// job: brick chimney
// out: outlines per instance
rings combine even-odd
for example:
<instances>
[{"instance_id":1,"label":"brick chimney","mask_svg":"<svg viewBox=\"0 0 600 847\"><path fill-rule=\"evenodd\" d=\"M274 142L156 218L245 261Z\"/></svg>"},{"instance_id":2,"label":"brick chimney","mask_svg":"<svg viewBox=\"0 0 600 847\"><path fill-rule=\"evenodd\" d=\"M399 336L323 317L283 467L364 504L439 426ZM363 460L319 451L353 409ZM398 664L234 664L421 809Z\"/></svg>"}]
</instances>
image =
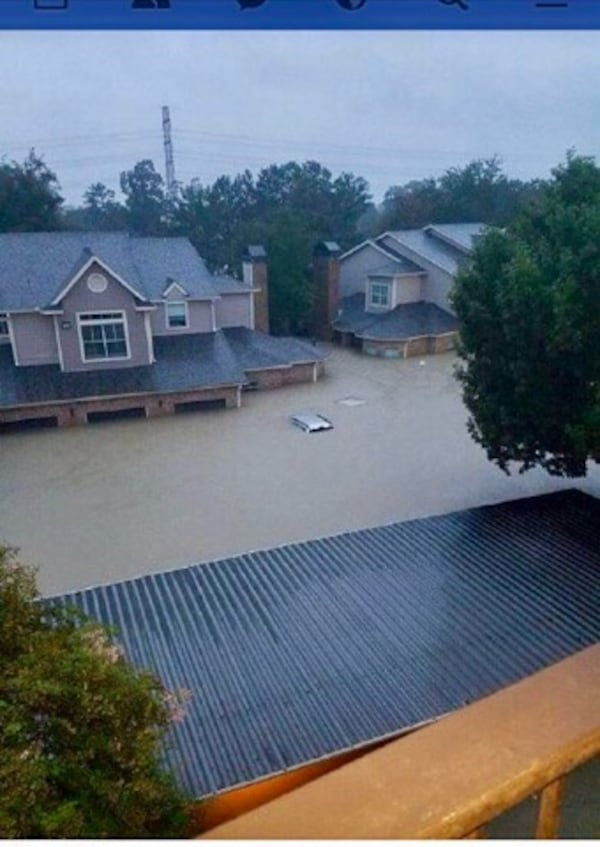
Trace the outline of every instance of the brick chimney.
<instances>
[{"instance_id":1,"label":"brick chimney","mask_svg":"<svg viewBox=\"0 0 600 847\"><path fill-rule=\"evenodd\" d=\"M254 329L269 334L269 296L268 283L267 256L265 248L260 245L251 245L246 248L243 258L243 281L257 290L253 293L254 301Z\"/></svg>"},{"instance_id":2,"label":"brick chimney","mask_svg":"<svg viewBox=\"0 0 600 847\"><path fill-rule=\"evenodd\" d=\"M315 337L321 340L329 340L333 337L331 323L337 317L339 302L339 258L341 250L337 243L330 241L318 242L313 251L313 291L314 295L313 330Z\"/></svg>"}]
</instances>

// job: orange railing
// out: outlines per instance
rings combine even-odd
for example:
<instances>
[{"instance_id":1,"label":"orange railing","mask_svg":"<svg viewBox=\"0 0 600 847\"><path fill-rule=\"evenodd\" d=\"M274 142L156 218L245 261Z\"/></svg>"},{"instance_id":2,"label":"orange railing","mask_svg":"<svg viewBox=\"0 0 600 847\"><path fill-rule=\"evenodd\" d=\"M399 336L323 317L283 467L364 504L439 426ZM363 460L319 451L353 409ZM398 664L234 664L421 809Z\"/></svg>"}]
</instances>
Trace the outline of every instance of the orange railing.
<instances>
[{"instance_id":1,"label":"orange railing","mask_svg":"<svg viewBox=\"0 0 600 847\"><path fill-rule=\"evenodd\" d=\"M484 838L486 824L532 795L541 792L536 831L536 838L557 838L564 779L571 771L600 753L600 644L587 649L408 736L392 742L308 784L204 834L202 838L252 839L275 838L361 839Z\"/></svg>"}]
</instances>

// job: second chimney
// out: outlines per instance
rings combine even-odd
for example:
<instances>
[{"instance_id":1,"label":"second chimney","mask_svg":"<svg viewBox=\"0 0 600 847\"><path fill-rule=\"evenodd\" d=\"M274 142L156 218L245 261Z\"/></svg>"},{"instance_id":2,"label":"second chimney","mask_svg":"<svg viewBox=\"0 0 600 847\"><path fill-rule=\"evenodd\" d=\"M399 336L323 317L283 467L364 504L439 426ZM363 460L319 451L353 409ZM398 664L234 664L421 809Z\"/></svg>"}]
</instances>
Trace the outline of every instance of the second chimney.
<instances>
[{"instance_id":1,"label":"second chimney","mask_svg":"<svg viewBox=\"0 0 600 847\"><path fill-rule=\"evenodd\" d=\"M269 302L267 256L265 248L261 245L251 245L246 248L243 258L243 281L255 289L253 294L254 302L254 330L269 334Z\"/></svg>"},{"instance_id":2,"label":"second chimney","mask_svg":"<svg viewBox=\"0 0 600 847\"><path fill-rule=\"evenodd\" d=\"M322 241L317 244L313 251L313 275L314 295L313 330L315 337L321 340L332 340L332 322L336 318L339 305L339 257L342 251L336 242L328 241Z\"/></svg>"}]
</instances>

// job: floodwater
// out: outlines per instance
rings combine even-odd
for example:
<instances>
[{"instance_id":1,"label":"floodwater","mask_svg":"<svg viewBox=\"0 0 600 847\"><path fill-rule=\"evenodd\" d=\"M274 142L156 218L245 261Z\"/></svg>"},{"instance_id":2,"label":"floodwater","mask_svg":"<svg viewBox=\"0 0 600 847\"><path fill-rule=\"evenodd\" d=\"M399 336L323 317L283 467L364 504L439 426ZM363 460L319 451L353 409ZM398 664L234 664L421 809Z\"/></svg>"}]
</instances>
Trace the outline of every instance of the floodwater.
<instances>
[{"instance_id":1,"label":"floodwater","mask_svg":"<svg viewBox=\"0 0 600 847\"><path fill-rule=\"evenodd\" d=\"M195 413L156 420L131 420L72 429L16 433L0 437L0 539L21 549L22 560L38 565L41 592L55 593L257 549L419 516L424 516L576 486L600 497L600 470L596 465L585 480L560 480L538 470L509 478L487 461L484 452L468 437L458 384L452 378L452 354L400 361L373 359L335 347L327 364L327 376L317 383L243 395L243 409ZM301 410L321 411L335 423L334 431L307 435L289 424L288 415Z\"/></svg>"}]
</instances>

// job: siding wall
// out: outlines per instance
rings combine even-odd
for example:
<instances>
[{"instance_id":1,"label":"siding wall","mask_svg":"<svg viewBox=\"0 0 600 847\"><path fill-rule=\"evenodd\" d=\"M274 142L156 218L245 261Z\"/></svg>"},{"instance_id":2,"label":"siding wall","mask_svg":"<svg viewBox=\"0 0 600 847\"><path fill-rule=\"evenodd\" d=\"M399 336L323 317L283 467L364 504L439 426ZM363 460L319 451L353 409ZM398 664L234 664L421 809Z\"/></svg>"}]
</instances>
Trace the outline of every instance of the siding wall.
<instances>
[{"instance_id":1,"label":"siding wall","mask_svg":"<svg viewBox=\"0 0 600 847\"><path fill-rule=\"evenodd\" d=\"M422 299L435 304L453 314L449 303L448 296L453 284L453 275L443 270L418 254L401 244L393 238L387 237L381 240L383 245L387 245L392 249L418 264L427 271L427 276L423 278L422 289Z\"/></svg>"},{"instance_id":2,"label":"siding wall","mask_svg":"<svg viewBox=\"0 0 600 847\"><path fill-rule=\"evenodd\" d=\"M213 330L211 301L188 301L188 314L189 326L186 328L172 329L168 329L166 325L166 317L165 306L163 302L158 303L155 311L151 313L151 322L152 334L158 336L171 335L177 335L189 333L194 333L209 332ZM168 299L181 301L183 299L181 295L171 297Z\"/></svg>"},{"instance_id":3,"label":"siding wall","mask_svg":"<svg viewBox=\"0 0 600 847\"><path fill-rule=\"evenodd\" d=\"M367 246L340 262L339 289L340 297L344 298L357 293L365 293L367 275L386 265L386 258L382 253L371 246Z\"/></svg>"},{"instance_id":4,"label":"siding wall","mask_svg":"<svg viewBox=\"0 0 600 847\"><path fill-rule=\"evenodd\" d=\"M419 302L423 297L422 289L425 277L416 274L397 277L395 278L393 306L406 303Z\"/></svg>"},{"instance_id":5,"label":"siding wall","mask_svg":"<svg viewBox=\"0 0 600 847\"><path fill-rule=\"evenodd\" d=\"M58 319L59 335L65 371L111 369L149 364L148 346L144 323L144 312L135 312L133 295L100 267L93 265L68 293L63 302L64 314ZM128 360L83 362L81 353L77 320L77 312L111 312L120 311L125 312L128 332L130 357ZM97 294L90 292L86 284L89 273L99 272L108 277L108 287L103 293ZM69 329L63 329L61 324L67 320L71 325Z\"/></svg>"},{"instance_id":6,"label":"siding wall","mask_svg":"<svg viewBox=\"0 0 600 847\"><path fill-rule=\"evenodd\" d=\"M25 314L12 314L11 319L12 332L16 349L16 358L20 365L32 365L55 364L59 362L58 350L56 340L53 317L41 315L32 312Z\"/></svg>"},{"instance_id":7,"label":"siding wall","mask_svg":"<svg viewBox=\"0 0 600 847\"><path fill-rule=\"evenodd\" d=\"M241 293L239 294L232 294L222 295L221 299L216 301L216 315L218 328L237 327L241 326L249 328L252 328L252 323L251 302L252 294Z\"/></svg>"}]
</instances>

